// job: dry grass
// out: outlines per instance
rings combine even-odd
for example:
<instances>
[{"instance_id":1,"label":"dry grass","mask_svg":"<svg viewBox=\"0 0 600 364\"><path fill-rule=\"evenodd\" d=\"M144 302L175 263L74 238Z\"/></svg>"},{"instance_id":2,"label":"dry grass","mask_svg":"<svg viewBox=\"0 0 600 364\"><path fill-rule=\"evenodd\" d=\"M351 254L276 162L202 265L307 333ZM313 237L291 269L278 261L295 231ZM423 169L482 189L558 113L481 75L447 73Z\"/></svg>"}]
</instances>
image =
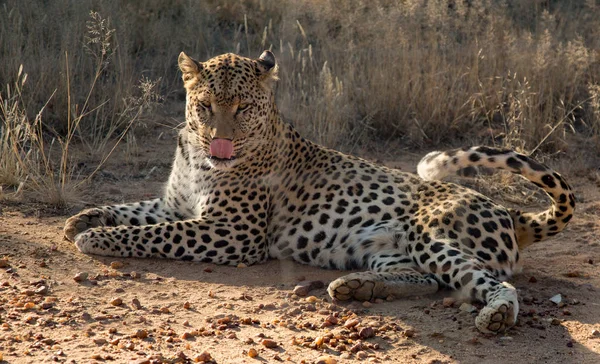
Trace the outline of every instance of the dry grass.
<instances>
[{"instance_id":1,"label":"dry grass","mask_svg":"<svg viewBox=\"0 0 600 364\"><path fill-rule=\"evenodd\" d=\"M15 84L6 86L6 96L0 95L0 116L2 120L0 131L1 138L0 143L0 184L12 188L11 192L0 191L2 198L20 198L24 189L32 192L37 199L59 206L67 205L76 195L73 190L72 173L68 161L68 147L70 138L52 138L48 145L43 132L42 116L45 104L34 118L29 119L24 108L23 90L27 80L28 76L20 66ZM57 143L62 151L58 158L53 158ZM59 165L54 164L57 160Z\"/></svg>"},{"instance_id":2,"label":"dry grass","mask_svg":"<svg viewBox=\"0 0 600 364\"><path fill-rule=\"evenodd\" d=\"M91 151L111 149L115 137L120 138L142 121L142 115L157 99L135 102L144 98L139 79L153 80L151 94L181 102L181 87L175 61L181 49L203 60L226 51L257 57L263 49L273 49L280 64L279 104L286 118L310 138L329 146L351 149L356 145L397 139L409 147L432 147L441 144L495 144L552 155L569 150L569 135L577 135L578 145L600 151L600 7L595 0L545 1L377 0L338 1L330 0L229 0L215 1L149 0L142 5L86 0L33 1L6 0L0 7L0 93L5 101L10 98L9 88L21 64L29 77L19 105L28 121L40 114L45 133L80 142ZM5 131L0 140L8 140ZM125 140L136 140L133 134Z\"/></svg>"},{"instance_id":3,"label":"dry grass","mask_svg":"<svg viewBox=\"0 0 600 364\"><path fill-rule=\"evenodd\" d=\"M126 138L129 150L133 148L129 131L142 121L144 116L162 99L156 92L158 82L143 78L137 86L139 96L129 96L122 100L122 108L108 119L93 118L90 123L89 116L97 113L110 103L108 96L92 109L91 104L94 100L95 89L99 83L104 71L110 64L113 30L108 27L108 22L97 13L91 11L90 19L87 23L87 34L83 48L94 61L96 67L83 104L72 104L73 96L71 92L72 78L69 53L65 52L63 73L66 84L66 124L59 133L45 117L45 112L55 99L58 89L53 90L48 99L34 116L29 116L27 108L28 74L23 72L23 65L19 66L15 82L6 84L4 94L0 94L0 158L0 186L12 187L13 192L6 192L0 188L0 198L18 199L23 197L23 190L30 192L29 196L57 207L65 207L81 201L81 191L94 175L104 164L123 139ZM70 148L76 138L93 153L98 161L96 168L91 172L83 176L78 175Z\"/></svg>"}]
</instances>

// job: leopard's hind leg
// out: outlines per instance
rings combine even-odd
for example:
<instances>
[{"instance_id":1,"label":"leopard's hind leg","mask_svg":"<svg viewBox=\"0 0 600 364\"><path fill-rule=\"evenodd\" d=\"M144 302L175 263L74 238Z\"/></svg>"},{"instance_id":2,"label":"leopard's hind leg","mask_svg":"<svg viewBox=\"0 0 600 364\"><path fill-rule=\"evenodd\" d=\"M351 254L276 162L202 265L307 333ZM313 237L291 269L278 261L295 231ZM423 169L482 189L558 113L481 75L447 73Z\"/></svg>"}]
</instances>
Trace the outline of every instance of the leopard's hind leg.
<instances>
[{"instance_id":1,"label":"leopard's hind leg","mask_svg":"<svg viewBox=\"0 0 600 364\"><path fill-rule=\"evenodd\" d=\"M452 246L452 241L441 239L430 239L427 243L417 242L412 245L410 249L420 269L434 274L443 285L460 291L461 295L472 301L484 302L486 306L481 310L476 319L476 326L481 332L490 333L504 332L515 324L519 308L516 289L507 282L502 282L479 260Z\"/></svg>"},{"instance_id":2,"label":"leopard's hind leg","mask_svg":"<svg viewBox=\"0 0 600 364\"><path fill-rule=\"evenodd\" d=\"M401 297L430 294L438 291L438 282L445 286L459 291L470 300L483 302L487 305L481 310L476 319L476 326L481 332L492 333L503 332L515 324L518 311L518 303L516 289L506 282L502 282L479 260L455 247L459 245L449 240L428 238L426 242L418 238L410 242L400 239L390 239L392 245L380 252L373 250L361 251L361 254L368 254L368 267L371 271L354 273L340 277L329 284L328 291L331 296L339 300L357 299L362 300L392 296Z\"/></svg>"}]
</instances>

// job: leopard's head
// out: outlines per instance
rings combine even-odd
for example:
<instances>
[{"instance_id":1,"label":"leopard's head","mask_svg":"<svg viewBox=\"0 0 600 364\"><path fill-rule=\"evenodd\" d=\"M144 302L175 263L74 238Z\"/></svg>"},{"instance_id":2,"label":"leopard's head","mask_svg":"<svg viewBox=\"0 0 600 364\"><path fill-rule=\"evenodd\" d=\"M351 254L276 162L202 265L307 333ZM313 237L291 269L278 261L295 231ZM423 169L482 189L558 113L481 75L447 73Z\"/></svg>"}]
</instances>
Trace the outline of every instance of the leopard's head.
<instances>
[{"instance_id":1,"label":"leopard's head","mask_svg":"<svg viewBox=\"0 0 600 364\"><path fill-rule=\"evenodd\" d=\"M187 95L186 100L186 128L189 134L188 138L198 156L205 159L214 168L229 168L246 159L260 149L272 126L270 118L275 110L273 91L278 69L273 53L265 50L258 59L251 59L232 54L221 55L204 62L196 61L182 52L179 56L178 61Z\"/></svg>"}]
</instances>

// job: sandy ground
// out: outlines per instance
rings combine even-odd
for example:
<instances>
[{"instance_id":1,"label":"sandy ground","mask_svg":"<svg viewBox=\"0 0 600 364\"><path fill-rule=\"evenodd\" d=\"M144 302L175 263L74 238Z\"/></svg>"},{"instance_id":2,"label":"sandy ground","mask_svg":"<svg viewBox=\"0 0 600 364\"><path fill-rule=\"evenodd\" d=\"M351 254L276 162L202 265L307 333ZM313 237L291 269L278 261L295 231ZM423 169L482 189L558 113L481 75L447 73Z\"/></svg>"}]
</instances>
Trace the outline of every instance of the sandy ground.
<instances>
[{"instance_id":1,"label":"sandy ground","mask_svg":"<svg viewBox=\"0 0 600 364\"><path fill-rule=\"evenodd\" d=\"M553 239L533 246L523 252L524 270L512 280L520 294L521 307L518 325L502 336L484 336L474 329L474 314L460 310L460 302L444 301L452 292L440 292L433 296L387 302L333 304L324 287L316 288L305 297L293 295L294 287L301 281L321 281L325 286L343 272L316 269L291 262L271 261L263 265L235 268L199 263L159 260L119 259L83 255L71 244L62 239L62 226L66 217L77 210L57 212L38 204L2 202L0 208L0 295L0 352L5 362L16 363L64 362L69 363L125 363L200 362L211 359L218 363L313 363L329 355L340 363L368 362L379 363L600 363L600 193L597 185L583 177L570 180L583 200L568 230ZM111 165L96 179L90 195L84 197L89 206L156 197L168 175L170 160L174 145L173 132L166 132L153 149L141 146L136 161ZM415 156L407 159L393 156L395 162L386 164L414 169ZM74 278L79 273L87 273L87 279L77 282ZM561 294L561 303L557 305L548 299Z\"/></svg>"}]
</instances>

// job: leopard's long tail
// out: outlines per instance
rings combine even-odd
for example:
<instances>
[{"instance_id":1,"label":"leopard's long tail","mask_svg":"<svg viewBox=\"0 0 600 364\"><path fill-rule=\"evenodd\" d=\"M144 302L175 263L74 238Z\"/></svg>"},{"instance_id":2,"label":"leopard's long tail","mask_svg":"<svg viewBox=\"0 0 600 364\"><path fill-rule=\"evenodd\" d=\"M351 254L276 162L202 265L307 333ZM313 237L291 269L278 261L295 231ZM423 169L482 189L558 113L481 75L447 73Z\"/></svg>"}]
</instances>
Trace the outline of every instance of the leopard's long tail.
<instances>
[{"instance_id":1,"label":"leopard's long tail","mask_svg":"<svg viewBox=\"0 0 600 364\"><path fill-rule=\"evenodd\" d=\"M562 231L571 219L575 208L575 198L571 188L562 176L548 167L526 156L513 151L481 146L472 147L441 152L432 152L426 155L419 163L417 168L419 176L426 180L439 180L466 168L479 166L506 170L523 176L544 190L552 200L552 206L543 212L523 212L519 210L509 209L514 222L517 240L520 248L545 239Z\"/></svg>"}]
</instances>

